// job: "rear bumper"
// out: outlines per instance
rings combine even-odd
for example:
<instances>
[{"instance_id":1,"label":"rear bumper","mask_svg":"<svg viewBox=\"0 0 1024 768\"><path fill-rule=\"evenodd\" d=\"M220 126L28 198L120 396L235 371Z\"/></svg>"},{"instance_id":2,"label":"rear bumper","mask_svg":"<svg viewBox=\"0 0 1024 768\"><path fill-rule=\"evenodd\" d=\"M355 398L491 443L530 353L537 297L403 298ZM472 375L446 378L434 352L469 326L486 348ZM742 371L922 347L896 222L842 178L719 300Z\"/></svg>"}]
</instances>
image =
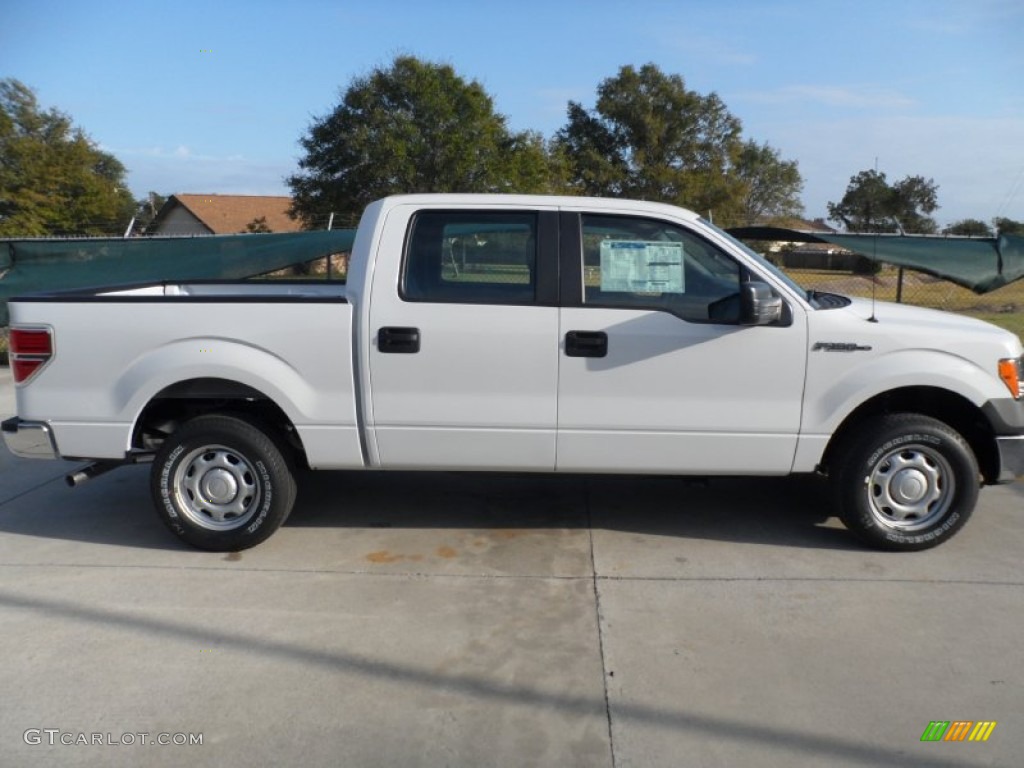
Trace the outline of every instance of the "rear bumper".
<instances>
[{"instance_id":1,"label":"rear bumper","mask_svg":"<svg viewBox=\"0 0 1024 768\"><path fill-rule=\"evenodd\" d=\"M16 417L3 421L0 425L5 443L10 451L15 455L26 458L47 459L55 459L59 458L52 429L47 423L26 421Z\"/></svg>"}]
</instances>

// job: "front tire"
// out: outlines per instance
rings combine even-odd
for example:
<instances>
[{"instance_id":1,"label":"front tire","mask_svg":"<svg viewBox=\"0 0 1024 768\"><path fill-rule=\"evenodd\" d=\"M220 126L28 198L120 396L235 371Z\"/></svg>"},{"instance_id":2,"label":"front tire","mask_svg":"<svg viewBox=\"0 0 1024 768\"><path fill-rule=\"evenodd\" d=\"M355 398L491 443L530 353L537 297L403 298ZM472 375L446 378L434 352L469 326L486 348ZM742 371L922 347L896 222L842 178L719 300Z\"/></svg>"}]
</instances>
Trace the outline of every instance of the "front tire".
<instances>
[{"instance_id":1,"label":"front tire","mask_svg":"<svg viewBox=\"0 0 1024 768\"><path fill-rule=\"evenodd\" d=\"M172 532L191 545L209 551L236 551L252 547L267 539L288 517L295 500L296 487L288 462L275 442L263 431L249 422L232 416L206 415L192 419L166 439L157 453L151 472L151 491L158 514Z\"/></svg>"},{"instance_id":2,"label":"front tire","mask_svg":"<svg viewBox=\"0 0 1024 768\"><path fill-rule=\"evenodd\" d=\"M943 422L918 414L890 414L873 419L856 432L833 456L836 499L840 517L848 529L863 541L879 549L898 551L915 551L934 547L960 530L972 514L979 491L979 472L976 459L963 437Z\"/></svg>"}]
</instances>

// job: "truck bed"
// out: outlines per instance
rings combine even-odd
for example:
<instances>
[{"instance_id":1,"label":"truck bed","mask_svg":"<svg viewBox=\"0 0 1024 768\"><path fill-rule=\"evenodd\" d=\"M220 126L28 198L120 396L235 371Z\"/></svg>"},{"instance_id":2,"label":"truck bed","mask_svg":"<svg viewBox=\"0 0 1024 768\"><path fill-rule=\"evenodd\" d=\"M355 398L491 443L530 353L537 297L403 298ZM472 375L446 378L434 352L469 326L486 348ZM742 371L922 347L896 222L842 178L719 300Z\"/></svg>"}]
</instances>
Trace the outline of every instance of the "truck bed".
<instances>
[{"instance_id":1,"label":"truck bed","mask_svg":"<svg viewBox=\"0 0 1024 768\"><path fill-rule=\"evenodd\" d=\"M276 403L296 428L311 466L318 468L351 468L365 465L357 426L353 369L352 313L343 284L299 281L220 281L150 284L36 295L11 302L12 323L54 328L54 357L36 377L41 385L17 388L18 414L24 419L46 419L52 425L61 456L78 458L121 459L130 450L138 417L152 402L194 382L236 382Z\"/></svg>"}]
</instances>

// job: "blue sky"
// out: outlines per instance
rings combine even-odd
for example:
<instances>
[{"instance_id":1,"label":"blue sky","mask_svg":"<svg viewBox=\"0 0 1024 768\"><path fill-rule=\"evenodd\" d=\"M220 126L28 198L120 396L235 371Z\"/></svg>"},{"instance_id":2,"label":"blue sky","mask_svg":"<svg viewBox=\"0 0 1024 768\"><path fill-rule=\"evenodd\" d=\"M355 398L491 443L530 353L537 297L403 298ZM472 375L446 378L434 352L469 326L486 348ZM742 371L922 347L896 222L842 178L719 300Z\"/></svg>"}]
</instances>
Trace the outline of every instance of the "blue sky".
<instances>
[{"instance_id":1,"label":"blue sky","mask_svg":"<svg viewBox=\"0 0 1024 768\"><path fill-rule=\"evenodd\" d=\"M808 218L826 215L826 202L840 199L852 174L876 166L892 180L919 174L939 183L939 224L970 217L988 220L997 215L1024 220L1024 3L1020 0L754 1L691 2L687 0L463 2L262 2L83 2L47 0L4 0L0 16L0 77L15 77L36 90L40 103L66 111L97 143L125 163L132 192L288 194L284 178L296 170L300 139L313 117L329 112L350 80L405 53L453 65L461 76L481 82L514 129L535 129L549 137L563 125L569 98L592 107L597 85L624 65L652 62L701 93L716 91L743 124L745 137L769 143L798 163L805 181L803 197Z\"/></svg>"}]
</instances>

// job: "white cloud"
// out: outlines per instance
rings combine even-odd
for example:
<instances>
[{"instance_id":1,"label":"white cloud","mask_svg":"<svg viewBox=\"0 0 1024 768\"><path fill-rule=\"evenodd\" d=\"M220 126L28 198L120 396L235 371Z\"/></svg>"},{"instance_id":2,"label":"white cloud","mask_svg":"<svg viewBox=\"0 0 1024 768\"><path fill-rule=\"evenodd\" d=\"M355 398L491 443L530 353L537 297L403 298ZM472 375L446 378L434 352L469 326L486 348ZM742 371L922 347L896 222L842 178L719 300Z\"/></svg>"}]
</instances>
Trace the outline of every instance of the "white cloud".
<instances>
[{"instance_id":1,"label":"white cloud","mask_svg":"<svg viewBox=\"0 0 1024 768\"><path fill-rule=\"evenodd\" d=\"M745 49L738 48L733 41L701 35L694 35L691 29L681 32L675 25L656 30L654 37L665 47L671 51L694 57L704 63L720 64L734 66L749 66L757 63L757 56Z\"/></svg>"},{"instance_id":2,"label":"white cloud","mask_svg":"<svg viewBox=\"0 0 1024 768\"><path fill-rule=\"evenodd\" d=\"M969 3L953 4L936 15L911 18L908 24L911 30L917 30L947 36L975 36L1001 29L1010 30L1017 28L1024 19L1024 9L1019 0L974 0Z\"/></svg>"},{"instance_id":3,"label":"white cloud","mask_svg":"<svg viewBox=\"0 0 1024 768\"><path fill-rule=\"evenodd\" d=\"M883 86L869 84L848 86L811 85L795 84L772 90L735 93L735 99L759 103L780 105L791 104L823 106L857 109L902 108L913 107L916 103L914 99L894 89Z\"/></svg>"},{"instance_id":4,"label":"white cloud","mask_svg":"<svg viewBox=\"0 0 1024 768\"><path fill-rule=\"evenodd\" d=\"M104 151L109 152L122 159L128 170L127 178L129 186L137 197L151 190L164 194L179 193L263 194L290 194L283 178L295 172L295 164L286 160L256 159L236 153L225 155L197 154L185 145L179 145L172 150L161 146L116 148L104 147Z\"/></svg>"}]
</instances>

